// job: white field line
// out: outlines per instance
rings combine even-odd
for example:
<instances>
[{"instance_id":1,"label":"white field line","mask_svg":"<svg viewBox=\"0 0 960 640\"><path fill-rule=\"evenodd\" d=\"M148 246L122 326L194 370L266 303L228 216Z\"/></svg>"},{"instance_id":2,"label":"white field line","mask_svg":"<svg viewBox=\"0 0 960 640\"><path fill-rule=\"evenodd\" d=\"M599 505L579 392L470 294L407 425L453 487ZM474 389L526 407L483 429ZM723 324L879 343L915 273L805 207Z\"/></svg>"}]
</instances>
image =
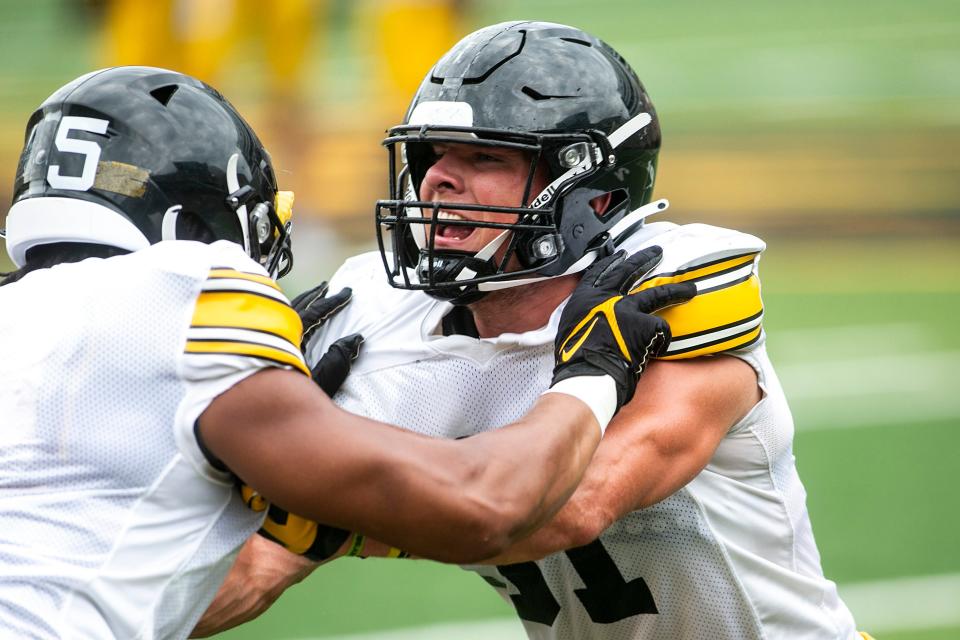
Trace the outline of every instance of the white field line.
<instances>
[{"instance_id":1,"label":"white field line","mask_svg":"<svg viewBox=\"0 0 960 640\"><path fill-rule=\"evenodd\" d=\"M916 323L889 323L885 324L847 325L801 329L789 329L773 331L767 336L768 350L776 357L775 364L781 360L789 362L819 360L825 357L845 357L874 352L882 348L879 353L910 353L935 350L938 346L927 325Z\"/></svg>"},{"instance_id":2,"label":"white field line","mask_svg":"<svg viewBox=\"0 0 960 640\"><path fill-rule=\"evenodd\" d=\"M941 575L903 578L873 582L856 583L839 586L839 593L854 614L859 628L876 636L881 632L890 633L898 631L960 627L960 574Z\"/></svg>"},{"instance_id":3,"label":"white field line","mask_svg":"<svg viewBox=\"0 0 960 640\"><path fill-rule=\"evenodd\" d=\"M828 359L775 366L789 399L813 399L831 397L867 396L894 393L904 393L946 392L957 389L957 383L960 379L960 351L947 351L910 354L873 354L856 358Z\"/></svg>"},{"instance_id":4,"label":"white field line","mask_svg":"<svg viewBox=\"0 0 960 640\"><path fill-rule=\"evenodd\" d=\"M798 430L808 430L889 425L956 418L960 416L960 394L956 393L960 372L960 351L939 351L936 337L921 323L856 325L779 331L768 337L768 348L789 401L794 410Z\"/></svg>"},{"instance_id":5,"label":"white field line","mask_svg":"<svg viewBox=\"0 0 960 640\"><path fill-rule=\"evenodd\" d=\"M960 627L960 573L935 576L914 577L840 585L839 593L853 613L858 628L874 635L905 631ZM431 625L413 628L336 636L319 636L300 640L407 640L524 640L526 637L520 624L515 619L495 619L480 621Z\"/></svg>"}]
</instances>

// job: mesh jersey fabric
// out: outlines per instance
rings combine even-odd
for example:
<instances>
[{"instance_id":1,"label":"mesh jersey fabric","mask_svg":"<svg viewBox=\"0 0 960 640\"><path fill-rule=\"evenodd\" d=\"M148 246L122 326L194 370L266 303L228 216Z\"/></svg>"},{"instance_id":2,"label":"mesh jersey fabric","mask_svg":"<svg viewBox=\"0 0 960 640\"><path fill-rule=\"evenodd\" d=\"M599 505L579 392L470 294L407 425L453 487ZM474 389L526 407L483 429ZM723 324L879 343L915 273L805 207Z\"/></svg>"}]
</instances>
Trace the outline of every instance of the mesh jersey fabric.
<instances>
[{"instance_id":1,"label":"mesh jersey fabric","mask_svg":"<svg viewBox=\"0 0 960 640\"><path fill-rule=\"evenodd\" d=\"M560 640L599 638L610 640L656 639L857 638L851 615L822 571L791 449L794 422L765 348L759 315L753 307L738 320L690 332L687 355L703 353L712 344L728 345L733 338L740 347L728 352L748 362L757 373L764 398L726 435L707 467L683 489L654 506L626 514L591 545L520 565L470 567L515 605L530 638ZM334 400L345 409L436 437L459 438L504 425L522 416L549 385L553 364L553 341L561 306L541 330L486 339L440 335L440 321L451 307L424 294L392 289L386 282L378 253L351 258L331 280L331 290L352 286L353 302L312 339L307 359L314 362L337 336L357 330L366 337L363 352ZM663 248L664 258L647 282L695 278L700 292L716 290L718 277L728 292L757 276L757 263L765 244L752 236L707 225L682 225L660 222L646 225L623 245L631 253L655 243ZM695 341L712 333L712 340Z\"/></svg>"},{"instance_id":2,"label":"mesh jersey fabric","mask_svg":"<svg viewBox=\"0 0 960 640\"><path fill-rule=\"evenodd\" d=\"M0 636L23 638L185 638L212 598L243 541L258 528L263 516L244 507L230 475L214 469L203 456L194 434L194 422L214 398L249 375L279 362L215 349L193 354L188 348L196 332L217 331L198 322L200 303L209 295L243 296L250 279L270 279L236 244L220 242L210 245L181 241L160 243L129 255L64 264L30 273L18 282L0 288L0 464L0 567ZM214 270L241 283L233 293L208 294L226 279L211 280ZM281 293L277 307L295 315Z\"/></svg>"}]
</instances>

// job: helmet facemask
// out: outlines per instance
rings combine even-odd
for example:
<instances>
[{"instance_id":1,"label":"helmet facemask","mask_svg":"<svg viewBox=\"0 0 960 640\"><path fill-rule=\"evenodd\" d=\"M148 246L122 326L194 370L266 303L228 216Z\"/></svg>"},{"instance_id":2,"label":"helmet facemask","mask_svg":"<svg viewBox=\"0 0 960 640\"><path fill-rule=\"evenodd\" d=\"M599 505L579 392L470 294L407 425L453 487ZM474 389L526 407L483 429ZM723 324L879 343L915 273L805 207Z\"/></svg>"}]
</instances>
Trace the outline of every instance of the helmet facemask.
<instances>
[{"instance_id":1,"label":"helmet facemask","mask_svg":"<svg viewBox=\"0 0 960 640\"><path fill-rule=\"evenodd\" d=\"M376 211L378 241L391 284L398 288L428 291L431 295L461 304L471 303L491 291L579 271L611 250L611 236L604 231L625 215L631 202L617 181L604 178L618 165L615 146L650 123L651 117L644 113L634 118L609 137L597 130L562 133L522 133L473 127L419 125L406 125L392 128L383 143L389 154L390 199L378 201ZM418 195L423 179L433 160L433 143L463 144L519 150L529 155L530 163L522 201L514 207L421 200ZM437 248L435 235L442 226L483 227L502 229L500 236L475 253ZM440 211L478 211L517 214L516 222L492 222L438 218ZM533 178L540 162L546 165L550 183L539 193L532 193ZM610 194L610 206L597 213L584 215L581 211L590 211L593 198ZM575 259L564 249L576 241ZM581 213L564 218L564 209L574 209ZM386 232L390 233L390 256L386 250Z\"/></svg>"},{"instance_id":2,"label":"helmet facemask","mask_svg":"<svg viewBox=\"0 0 960 640\"><path fill-rule=\"evenodd\" d=\"M491 25L468 35L447 52L426 75L408 109L403 126L393 128L384 142L389 155L390 199L377 202L377 233L389 281L398 288L423 290L433 296L464 304L488 292L579 272L642 224L642 217L666 205L650 206L661 136L655 110L636 74L619 54L594 36L572 27L546 22L519 21ZM532 166L547 166L550 183L538 193L529 190L518 206L498 208L481 203L473 210L514 213L518 219L502 227L504 236L497 248L474 250L478 242L463 243L475 251L462 256L445 249L455 243L437 241L437 225L455 224L441 212L470 211L465 205L423 201L446 196L419 190L428 165L418 147L443 140L450 144L519 145L530 154ZM473 221L462 221L456 225L479 226Z\"/></svg>"},{"instance_id":3,"label":"helmet facemask","mask_svg":"<svg viewBox=\"0 0 960 640\"><path fill-rule=\"evenodd\" d=\"M251 184L239 186L236 169L235 156L228 164L227 181L230 191L223 204L234 212L239 222L247 254L261 265L274 278L281 278L289 272L293 265L292 247L291 243L293 192L276 190L276 180L270 163L266 159L262 159L254 178L262 184L258 190ZM264 192L274 194L273 201L257 198Z\"/></svg>"},{"instance_id":4,"label":"helmet facemask","mask_svg":"<svg viewBox=\"0 0 960 640\"><path fill-rule=\"evenodd\" d=\"M567 134L523 133L461 126L404 125L392 128L383 143L388 150L390 199L378 201L376 209L377 236L391 283L398 288L428 291L431 295L463 304L476 300L486 292L535 274L557 262L563 253L564 241L559 232L560 211L556 203L574 187L599 171L611 155L607 137L598 131L576 132ZM521 151L530 158L523 194L517 206L501 206L483 203L471 204L422 200L418 196L425 174L435 159L432 145L439 143L465 145ZM445 226L502 229L501 233L480 250L472 252L436 247L437 231ZM507 222L438 218L441 212L478 211L516 215L516 220ZM550 181L540 193L533 193L534 176L543 164ZM385 250L389 241L391 257Z\"/></svg>"}]
</instances>

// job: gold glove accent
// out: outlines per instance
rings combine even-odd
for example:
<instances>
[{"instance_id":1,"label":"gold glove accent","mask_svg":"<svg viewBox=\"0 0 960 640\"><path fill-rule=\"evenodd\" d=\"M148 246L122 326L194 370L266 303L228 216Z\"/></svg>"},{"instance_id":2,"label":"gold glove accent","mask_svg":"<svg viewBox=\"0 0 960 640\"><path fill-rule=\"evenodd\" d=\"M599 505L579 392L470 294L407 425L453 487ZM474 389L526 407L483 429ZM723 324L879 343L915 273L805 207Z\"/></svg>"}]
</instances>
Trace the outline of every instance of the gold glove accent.
<instances>
[{"instance_id":1,"label":"gold glove accent","mask_svg":"<svg viewBox=\"0 0 960 640\"><path fill-rule=\"evenodd\" d=\"M600 314L604 316L622 354L628 363L632 360L619 327L614 309L615 304L624 297L620 295L610 298L593 308L573 329L561 345L560 354L562 362L568 362L576 353L589 336L599 319ZM567 344L582 331L582 336L568 349Z\"/></svg>"}]
</instances>

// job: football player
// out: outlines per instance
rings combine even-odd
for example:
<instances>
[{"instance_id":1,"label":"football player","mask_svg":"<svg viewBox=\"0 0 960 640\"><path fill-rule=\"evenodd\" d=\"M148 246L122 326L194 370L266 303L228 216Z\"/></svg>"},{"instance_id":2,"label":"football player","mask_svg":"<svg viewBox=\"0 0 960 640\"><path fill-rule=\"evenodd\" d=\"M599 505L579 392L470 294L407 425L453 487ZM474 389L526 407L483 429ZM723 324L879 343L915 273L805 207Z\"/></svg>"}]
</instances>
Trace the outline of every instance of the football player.
<instances>
[{"instance_id":1,"label":"football player","mask_svg":"<svg viewBox=\"0 0 960 640\"><path fill-rule=\"evenodd\" d=\"M367 339L365 349L334 401L340 406L432 436L459 438L485 432L491 424L506 424L523 413L549 384L554 341L565 300L584 267L619 249L635 255L659 244L664 259L634 290L669 283L693 283L699 292L692 301L663 311L674 332L665 354L648 367L633 399L615 419L573 497L548 524L494 559L471 567L513 605L529 636L538 639L663 639L858 638L854 622L834 583L824 577L792 451L793 419L765 349L758 263L766 245L755 236L709 225L646 221L667 208L666 200L652 201L661 136L657 115L645 89L624 59L599 39L574 27L538 22L511 22L480 29L454 46L427 75L413 99L403 125L391 129L384 143L390 152L391 196L376 205L380 251L349 259L330 283L354 288L354 302L311 341L307 361L315 360L343 330L360 330ZM306 562L255 538L247 561L274 566L288 561L300 578ZM280 591L283 577L264 574L234 588ZM269 524L271 536L283 540L283 528ZM231 598L232 578L221 595ZM368 540L364 554L379 550Z\"/></svg>"},{"instance_id":2,"label":"football player","mask_svg":"<svg viewBox=\"0 0 960 640\"><path fill-rule=\"evenodd\" d=\"M273 280L291 266L290 230L291 198L278 192L271 161L256 135L220 93L193 78L159 68L121 67L90 73L60 88L29 119L7 223L6 247L18 269L0 286L0 414L3 418L0 452L0 637L171 638L185 637L210 600L244 540L261 526L263 512L249 509L235 485L238 478L281 507L343 529L323 527L326 547L314 545L311 553L332 553L353 529L440 561L474 561L497 554L551 516L573 490L613 413L630 398L644 361L670 339L666 322L643 311L691 298L696 288L680 284L624 296L631 283L657 262L658 251L627 260L621 253L599 264L572 300L561 323L576 348L565 346L552 390L512 426L461 442L425 438L336 408L309 376L345 369L322 358L311 373L301 355L301 321ZM577 328L596 306L603 305L604 321L585 332ZM348 292L326 301L324 316L346 303ZM357 337L336 342L339 355L358 346Z\"/></svg>"}]
</instances>

